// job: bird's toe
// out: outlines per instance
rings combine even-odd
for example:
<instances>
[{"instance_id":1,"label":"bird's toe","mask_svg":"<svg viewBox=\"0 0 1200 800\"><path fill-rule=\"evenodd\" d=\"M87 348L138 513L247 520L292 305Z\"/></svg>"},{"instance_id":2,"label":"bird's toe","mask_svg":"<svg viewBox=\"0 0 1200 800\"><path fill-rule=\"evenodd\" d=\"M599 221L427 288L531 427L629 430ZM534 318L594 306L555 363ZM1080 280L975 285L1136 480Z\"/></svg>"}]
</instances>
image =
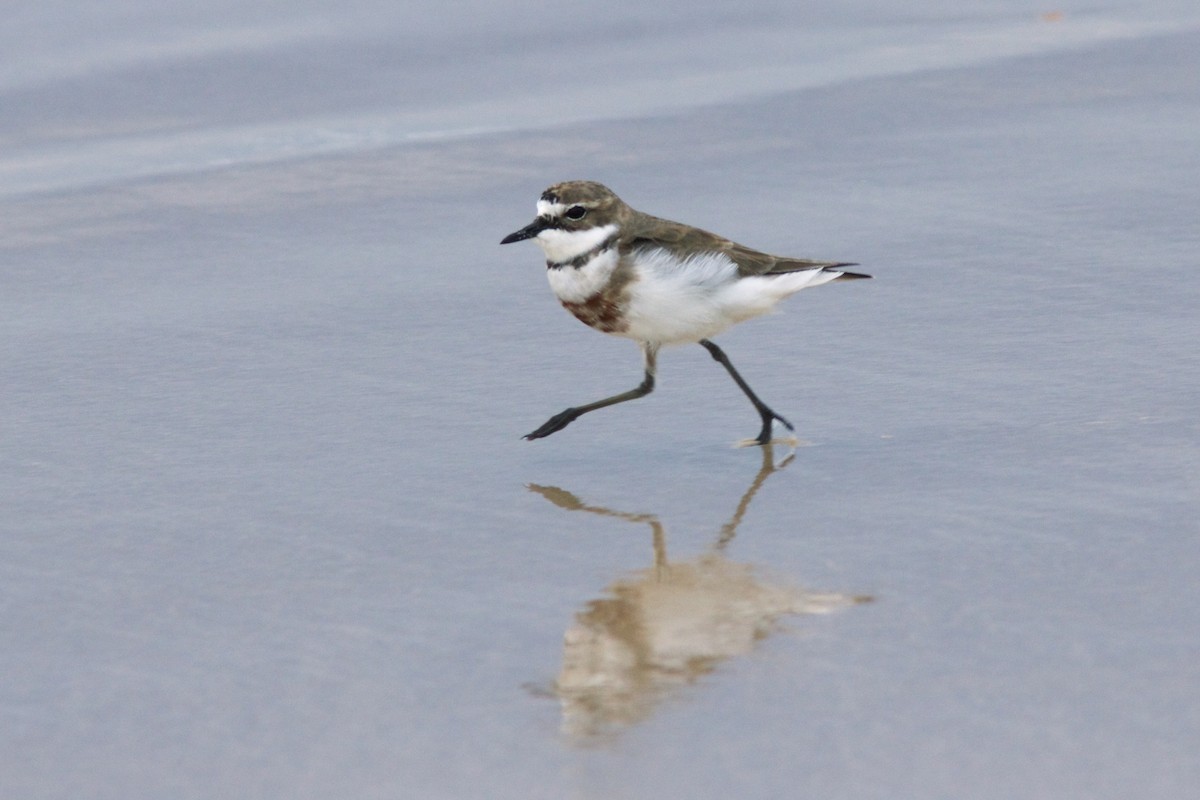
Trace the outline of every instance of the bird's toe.
<instances>
[{"instance_id":1,"label":"bird's toe","mask_svg":"<svg viewBox=\"0 0 1200 800\"><path fill-rule=\"evenodd\" d=\"M545 423L534 431L524 436L523 438L530 441L548 436L564 428L577 418L580 412L573 408L569 408L553 416Z\"/></svg>"}]
</instances>

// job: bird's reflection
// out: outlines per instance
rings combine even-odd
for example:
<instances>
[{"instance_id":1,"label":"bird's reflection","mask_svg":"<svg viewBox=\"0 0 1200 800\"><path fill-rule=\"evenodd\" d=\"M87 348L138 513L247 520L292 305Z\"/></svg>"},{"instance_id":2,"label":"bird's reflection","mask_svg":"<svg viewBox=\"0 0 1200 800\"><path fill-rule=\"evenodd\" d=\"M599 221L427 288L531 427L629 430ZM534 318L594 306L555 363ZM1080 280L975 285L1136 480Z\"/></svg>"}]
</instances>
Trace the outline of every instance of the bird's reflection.
<instances>
[{"instance_id":1,"label":"bird's reflection","mask_svg":"<svg viewBox=\"0 0 1200 800\"><path fill-rule=\"evenodd\" d=\"M732 561L724 554L756 493L771 474L787 466L792 456L775 465L772 447L764 446L762 466L708 552L687 561L668 560L664 526L655 515L629 513L587 504L561 488L532 485L528 487L559 507L646 524L652 532L654 566L619 579L607 588L606 596L589 602L565 633L563 664L554 688L562 706L564 731L570 736L583 741L606 737L649 716L664 698L712 670L724 660L747 652L771 631L782 615L823 613L871 599L863 596L809 592L760 578L752 566Z\"/></svg>"}]
</instances>

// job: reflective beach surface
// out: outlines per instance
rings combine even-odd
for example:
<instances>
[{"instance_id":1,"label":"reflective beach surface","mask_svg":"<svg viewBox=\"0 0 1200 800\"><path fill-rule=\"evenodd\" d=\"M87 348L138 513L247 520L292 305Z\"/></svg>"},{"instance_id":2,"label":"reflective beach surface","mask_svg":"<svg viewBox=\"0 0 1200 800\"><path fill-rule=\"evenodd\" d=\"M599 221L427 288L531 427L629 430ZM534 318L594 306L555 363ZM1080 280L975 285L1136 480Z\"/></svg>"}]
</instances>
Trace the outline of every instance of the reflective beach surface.
<instances>
[{"instance_id":1,"label":"reflective beach surface","mask_svg":"<svg viewBox=\"0 0 1200 800\"><path fill-rule=\"evenodd\" d=\"M0 796L19 798L899 798L1184 798L1200 778L1200 346L1200 13L1191 2L1073 6L847 3L834 8L467 3L440 9L370 1L118 3L31 5L0 30L0 631ZM536 246L497 243L529 220L544 186L572 177L603 181L637 209L702 227L774 253L858 262L874 279L808 290L716 339L757 392L797 426L798 446L736 447L760 420L722 368L698 345L663 350L653 395L587 415L544 441L520 440L554 412L635 386L642 373L636 346L582 327L553 300Z\"/></svg>"},{"instance_id":2,"label":"reflective beach surface","mask_svg":"<svg viewBox=\"0 0 1200 800\"><path fill-rule=\"evenodd\" d=\"M760 579L752 566L731 561L725 554L753 497L768 476L795 458L788 455L777 468L771 444L761 448L763 463L730 520L724 524L710 549L694 559L679 561L668 558L665 526L655 515L630 513L584 504L574 495L557 487L528 487L561 508L595 514L647 525L652 536L653 565L612 582L603 598L589 601L564 636L563 665L554 688L562 703L565 733L581 741L610 736L650 715L674 690L714 671L724 660L750 652L757 642L778 628L777 620L785 615L821 614L872 598L810 592Z\"/></svg>"}]
</instances>

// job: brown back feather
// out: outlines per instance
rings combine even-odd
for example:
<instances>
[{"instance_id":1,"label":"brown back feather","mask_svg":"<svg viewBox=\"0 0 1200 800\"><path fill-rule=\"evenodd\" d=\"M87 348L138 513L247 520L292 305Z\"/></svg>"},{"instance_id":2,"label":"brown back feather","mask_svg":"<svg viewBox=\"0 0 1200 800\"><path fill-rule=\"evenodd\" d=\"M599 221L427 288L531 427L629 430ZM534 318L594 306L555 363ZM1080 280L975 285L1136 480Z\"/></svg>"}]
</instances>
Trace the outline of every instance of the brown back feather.
<instances>
[{"instance_id":1,"label":"brown back feather","mask_svg":"<svg viewBox=\"0 0 1200 800\"><path fill-rule=\"evenodd\" d=\"M644 247L658 247L681 257L698 252L716 252L725 254L737 265L739 276L772 275L814 269L835 269L856 265L850 262L833 262L775 256L742 245L708 231L634 211L630 218L622 227L620 249L622 253ZM846 273L841 279L871 277L858 273Z\"/></svg>"}]
</instances>

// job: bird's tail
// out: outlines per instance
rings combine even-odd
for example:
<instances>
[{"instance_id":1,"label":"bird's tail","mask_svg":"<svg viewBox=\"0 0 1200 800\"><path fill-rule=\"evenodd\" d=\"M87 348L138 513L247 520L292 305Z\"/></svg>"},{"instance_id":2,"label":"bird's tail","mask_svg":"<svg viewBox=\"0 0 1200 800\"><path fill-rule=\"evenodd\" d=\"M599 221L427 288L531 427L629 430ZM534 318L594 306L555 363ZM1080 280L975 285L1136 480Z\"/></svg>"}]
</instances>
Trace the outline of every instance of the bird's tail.
<instances>
[{"instance_id":1,"label":"bird's tail","mask_svg":"<svg viewBox=\"0 0 1200 800\"><path fill-rule=\"evenodd\" d=\"M812 285L838 280L868 279L872 277L868 274L848 271L843 268L858 266L855 262L839 262L819 261L803 259L779 259L767 275L781 275L796 272L809 272L813 270L819 270L819 274L834 273L841 273L818 281L813 281Z\"/></svg>"},{"instance_id":2,"label":"bird's tail","mask_svg":"<svg viewBox=\"0 0 1200 800\"><path fill-rule=\"evenodd\" d=\"M834 279L836 281L847 280L869 279L873 277L869 274L840 270L840 267L845 266L857 266L857 264L840 264L831 269L834 271L839 271L843 274Z\"/></svg>"}]
</instances>

